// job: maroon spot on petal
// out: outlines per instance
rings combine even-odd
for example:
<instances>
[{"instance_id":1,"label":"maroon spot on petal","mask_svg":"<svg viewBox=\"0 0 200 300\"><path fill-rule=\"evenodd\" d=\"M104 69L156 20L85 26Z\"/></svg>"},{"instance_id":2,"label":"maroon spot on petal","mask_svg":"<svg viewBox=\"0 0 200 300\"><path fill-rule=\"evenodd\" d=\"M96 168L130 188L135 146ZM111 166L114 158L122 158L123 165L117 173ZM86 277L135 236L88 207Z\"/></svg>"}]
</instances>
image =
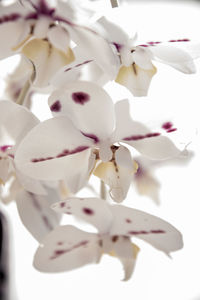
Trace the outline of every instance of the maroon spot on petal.
<instances>
[{"instance_id":1,"label":"maroon spot on petal","mask_svg":"<svg viewBox=\"0 0 200 300\"><path fill-rule=\"evenodd\" d=\"M81 131L82 134L86 137L90 138L94 140L94 143L98 143L100 141L98 137L97 136L93 134L85 133Z\"/></svg>"},{"instance_id":2,"label":"maroon spot on petal","mask_svg":"<svg viewBox=\"0 0 200 300\"><path fill-rule=\"evenodd\" d=\"M117 241L119 238L119 236L115 235L114 236L113 235L111 239L113 243L117 242Z\"/></svg>"},{"instance_id":3,"label":"maroon spot on petal","mask_svg":"<svg viewBox=\"0 0 200 300\"><path fill-rule=\"evenodd\" d=\"M72 70L72 68L70 67L68 68L63 72L66 72Z\"/></svg>"},{"instance_id":4,"label":"maroon spot on petal","mask_svg":"<svg viewBox=\"0 0 200 300\"><path fill-rule=\"evenodd\" d=\"M60 204L59 204L61 208L64 208L66 203L64 202L60 202Z\"/></svg>"},{"instance_id":5,"label":"maroon spot on petal","mask_svg":"<svg viewBox=\"0 0 200 300\"><path fill-rule=\"evenodd\" d=\"M162 126L163 129L168 130L172 128L173 124L174 123L169 122L165 122Z\"/></svg>"},{"instance_id":6,"label":"maroon spot on petal","mask_svg":"<svg viewBox=\"0 0 200 300\"><path fill-rule=\"evenodd\" d=\"M94 211L92 209L85 207L82 209L85 214L89 215L93 215L94 213Z\"/></svg>"},{"instance_id":7,"label":"maroon spot on petal","mask_svg":"<svg viewBox=\"0 0 200 300\"><path fill-rule=\"evenodd\" d=\"M60 102L58 99L57 101L53 103L50 107L50 110L54 112L60 112L61 111L61 107L62 107Z\"/></svg>"},{"instance_id":8,"label":"maroon spot on petal","mask_svg":"<svg viewBox=\"0 0 200 300\"><path fill-rule=\"evenodd\" d=\"M90 100L90 98L89 94L82 92L75 92L72 94L72 98L74 102L78 104L83 105Z\"/></svg>"},{"instance_id":9,"label":"maroon spot on petal","mask_svg":"<svg viewBox=\"0 0 200 300\"><path fill-rule=\"evenodd\" d=\"M59 246L64 244L62 243L64 242L60 241L56 243L58 244L56 245L60 245Z\"/></svg>"},{"instance_id":10,"label":"maroon spot on petal","mask_svg":"<svg viewBox=\"0 0 200 300\"><path fill-rule=\"evenodd\" d=\"M165 233L165 231L158 229L157 230L153 230L147 231L143 230L139 231L129 231L128 234L133 235L148 234L153 234L151 233L156 234L161 234Z\"/></svg>"},{"instance_id":11,"label":"maroon spot on petal","mask_svg":"<svg viewBox=\"0 0 200 300\"><path fill-rule=\"evenodd\" d=\"M9 149L12 148L12 145L2 145L4 146L0 146L0 151L5 152Z\"/></svg>"},{"instance_id":12,"label":"maroon spot on petal","mask_svg":"<svg viewBox=\"0 0 200 300\"><path fill-rule=\"evenodd\" d=\"M126 220L125 218L126 223L132 223L132 221L131 220L127 218Z\"/></svg>"},{"instance_id":13,"label":"maroon spot on petal","mask_svg":"<svg viewBox=\"0 0 200 300\"><path fill-rule=\"evenodd\" d=\"M177 128L172 128L168 130L167 129L167 133L173 132L177 130Z\"/></svg>"}]
</instances>

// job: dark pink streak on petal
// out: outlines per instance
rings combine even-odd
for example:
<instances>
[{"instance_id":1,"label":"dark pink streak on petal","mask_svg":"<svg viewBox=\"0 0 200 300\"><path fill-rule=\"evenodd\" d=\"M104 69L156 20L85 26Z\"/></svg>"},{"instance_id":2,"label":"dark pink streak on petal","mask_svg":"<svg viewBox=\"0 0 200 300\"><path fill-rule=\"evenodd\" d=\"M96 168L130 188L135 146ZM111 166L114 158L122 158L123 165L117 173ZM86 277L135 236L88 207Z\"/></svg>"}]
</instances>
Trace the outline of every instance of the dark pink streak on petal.
<instances>
[{"instance_id":1,"label":"dark pink streak on petal","mask_svg":"<svg viewBox=\"0 0 200 300\"><path fill-rule=\"evenodd\" d=\"M58 99L57 101L53 103L50 107L50 110L54 112L60 112L62 107L60 102Z\"/></svg>"},{"instance_id":2,"label":"dark pink streak on petal","mask_svg":"<svg viewBox=\"0 0 200 300\"><path fill-rule=\"evenodd\" d=\"M50 258L50 260L56 259L57 258L64 254L65 254L72 251L73 250L83 246L85 246L90 242L86 240L85 240L83 241L82 241L77 244L76 244L70 248L66 249L55 250L53 254Z\"/></svg>"},{"instance_id":3,"label":"dark pink streak on petal","mask_svg":"<svg viewBox=\"0 0 200 300\"><path fill-rule=\"evenodd\" d=\"M13 13L9 15L5 15L0 18L0 24L7 22L13 21L13 22L17 20L22 17L20 14L16 13Z\"/></svg>"},{"instance_id":4,"label":"dark pink streak on petal","mask_svg":"<svg viewBox=\"0 0 200 300\"><path fill-rule=\"evenodd\" d=\"M89 63L93 61L94 60L87 60L83 62L78 64L73 67L71 67L67 68L64 72L67 72L75 68L77 68L84 65Z\"/></svg>"},{"instance_id":5,"label":"dark pink streak on petal","mask_svg":"<svg viewBox=\"0 0 200 300\"><path fill-rule=\"evenodd\" d=\"M72 93L72 98L74 102L78 104L83 105L90 100L90 98L89 94L85 93L80 91L81 92L76 92Z\"/></svg>"},{"instance_id":6,"label":"dark pink streak on petal","mask_svg":"<svg viewBox=\"0 0 200 300\"><path fill-rule=\"evenodd\" d=\"M79 146L76 148L71 150L65 149L60 153L57 156L53 157L39 158L35 158L31 159L31 162L36 163L45 161L57 158L59 158L74 154L81 152L89 148L88 146Z\"/></svg>"},{"instance_id":7,"label":"dark pink streak on petal","mask_svg":"<svg viewBox=\"0 0 200 300\"><path fill-rule=\"evenodd\" d=\"M143 230L139 231L129 231L128 234L133 235L149 234L163 234L166 232L163 230L157 229L159 230L153 230L147 231Z\"/></svg>"},{"instance_id":8,"label":"dark pink streak on petal","mask_svg":"<svg viewBox=\"0 0 200 300\"><path fill-rule=\"evenodd\" d=\"M156 132L154 133L149 133L145 135L135 135L123 138L123 140L128 141L134 141L141 140L147 138L155 137L160 136L160 133Z\"/></svg>"},{"instance_id":9,"label":"dark pink streak on petal","mask_svg":"<svg viewBox=\"0 0 200 300\"><path fill-rule=\"evenodd\" d=\"M173 132L177 130L177 128L172 128L168 130L167 129L167 133Z\"/></svg>"},{"instance_id":10,"label":"dark pink streak on petal","mask_svg":"<svg viewBox=\"0 0 200 300\"><path fill-rule=\"evenodd\" d=\"M98 137L97 136L93 134L85 133L81 131L82 134L86 137L93 139L95 144L99 142L100 141Z\"/></svg>"},{"instance_id":11,"label":"dark pink streak on petal","mask_svg":"<svg viewBox=\"0 0 200 300\"><path fill-rule=\"evenodd\" d=\"M186 38L185 38L184 39L180 39L174 40L174 39L167 41L170 42L188 42L191 40Z\"/></svg>"},{"instance_id":12,"label":"dark pink streak on petal","mask_svg":"<svg viewBox=\"0 0 200 300\"><path fill-rule=\"evenodd\" d=\"M94 215L94 211L92 209L85 207L82 209L85 214L90 215Z\"/></svg>"}]
</instances>

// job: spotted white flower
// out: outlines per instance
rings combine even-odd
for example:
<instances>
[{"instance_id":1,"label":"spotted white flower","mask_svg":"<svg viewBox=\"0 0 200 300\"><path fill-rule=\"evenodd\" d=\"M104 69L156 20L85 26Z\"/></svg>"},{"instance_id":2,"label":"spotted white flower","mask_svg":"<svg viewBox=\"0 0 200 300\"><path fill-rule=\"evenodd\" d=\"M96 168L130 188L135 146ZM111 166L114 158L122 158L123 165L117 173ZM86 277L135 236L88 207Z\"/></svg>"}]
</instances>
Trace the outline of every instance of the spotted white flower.
<instances>
[{"instance_id":1,"label":"spotted white flower","mask_svg":"<svg viewBox=\"0 0 200 300\"><path fill-rule=\"evenodd\" d=\"M159 41L149 42L137 45L136 43L137 35L133 38L130 39L128 35L119 27L115 24L110 22L103 16L98 22L104 27L105 31L104 33L107 38L115 47L121 61L121 66L118 74L115 80L118 83L123 85L131 91L134 96L146 96L152 78L155 74L157 70L151 61L157 61L168 65L186 74L195 73L196 69L194 62L194 59L200 56L200 43L191 43L189 39L184 39L170 40L167 42L163 42Z\"/></svg>"},{"instance_id":2,"label":"spotted white flower","mask_svg":"<svg viewBox=\"0 0 200 300\"><path fill-rule=\"evenodd\" d=\"M109 254L118 257L124 268L125 275L123 280L128 280L132 274L139 249L136 245L131 242L131 237L136 237L147 242L157 249L164 252L168 255L172 252L182 248L183 244L181 235L179 231L167 222L157 217L141 211L123 206L115 205L111 206L101 199L95 198L69 198L66 200L55 204L51 207L58 212L70 214L83 220L97 228L99 234L85 232L72 226L67 225L57 228L45 237L35 255L34 262L34 266L39 270L43 272L60 272L74 269L90 263L98 263L102 254Z\"/></svg>"},{"instance_id":3,"label":"spotted white flower","mask_svg":"<svg viewBox=\"0 0 200 300\"><path fill-rule=\"evenodd\" d=\"M44 0L29 0L25 1L19 1L7 6L0 4L0 40L3 41L0 51L0 59L4 58L17 53L21 53L33 63L35 68L36 76L34 84L39 87L47 85L52 75L60 68L72 62L75 58L71 45L71 39L75 43L93 60L108 73L111 78L116 74L118 65L118 59L114 54L107 42L98 34L87 27L75 24L75 10L71 1L65 2L60 0L56 1L55 5L50 5L50 3ZM29 68L33 68L31 62ZM102 51L99 53L99 48Z\"/></svg>"},{"instance_id":4,"label":"spotted white flower","mask_svg":"<svg viewBox=\"0 0 200 300\"><path fill-rule=\"evenodd\" d=\"M139 122L133 121L129 114L129 105L128 100L124 100L120 101L114 105L109 95L99 86L93 83L81 81L67 84L64 90L59 90L54 92L49 99L50 108L55 117L40 124L30 131L18 147L15 157L15 162L20 171L35 179L44 180L53 180L66 179L67 184L70 191L75 193L84 185L95 165L95 158L100 161L95 170L95 175L99 176L104 182L110 186L110 192L113 199L119 202L125 198L131 182L133 174L136 169L133 163L129 149L120 143L129 144L142 154L152 159L165 159L171 157L180 155L181 151L176 147L168 137L160 134L160 132L153 132L147 127Z\"/></svg>"}]
</instances>

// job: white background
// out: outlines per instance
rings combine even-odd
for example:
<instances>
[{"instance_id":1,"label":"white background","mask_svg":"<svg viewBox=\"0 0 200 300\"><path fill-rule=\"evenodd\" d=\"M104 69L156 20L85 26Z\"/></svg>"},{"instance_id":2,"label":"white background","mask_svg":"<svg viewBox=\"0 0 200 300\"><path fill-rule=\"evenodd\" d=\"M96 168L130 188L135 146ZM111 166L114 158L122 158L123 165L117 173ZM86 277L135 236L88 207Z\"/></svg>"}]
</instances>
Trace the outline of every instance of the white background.
<instances>
[{"instance_id":1,"label":"white background","mask_svg":"<svg viewBox=\"0 0 200 300\"><path fill-rule=\"evenodd\" d=\"M76 300L80 299L95 300L109 299L164 300L200 300L200 175L200 145L199 136L200 124L199 119L200 109L200 65L197 61L198 71L196 75L185 75L168 67L157 63L158 73L153 79L148 98L135 99L124 89L118 86L113 87L108 85L107 89L115 99L129 97L134 118L143 119L151 124L153 117L158 122L172 120L178 128L177 136L181 138L183 142L191 142L187 149L195 151L195 155L187 165L179 166L168 165L156 170L156 177L162 184L160 195L161 205L157 206L149 199L145 197L139 197L132 189L123 204L138 208L163 218L170 222L180 230L183 234L185 244L183 250L172 254L173 260L141 241L137 242L141 249L134 274L130 281L122 283L123 274L121 265L116 259L105 256L99 265L92 265L65 274L42 274L34 270L31 264L34 253L37 247L37 243L21 224L14 203L5 208L12 224L15 252L15 276L18 300L34 300L38 299L59 300ZM200 5L193 1L177 2L167 2L157 1L153 4L146 2L139 2L129 1L128 8L124 7L121 15L117 17L117 22L124 26L132 36L137 30L142 41L157 40L166 40L180 38L190 38L200 42ZM110 5L108 0L102 6L108 13ZM112 17L116 14L117 10L112 10ZM42 105L37 102L41 112Z\"/></svg>"}]
</instances>

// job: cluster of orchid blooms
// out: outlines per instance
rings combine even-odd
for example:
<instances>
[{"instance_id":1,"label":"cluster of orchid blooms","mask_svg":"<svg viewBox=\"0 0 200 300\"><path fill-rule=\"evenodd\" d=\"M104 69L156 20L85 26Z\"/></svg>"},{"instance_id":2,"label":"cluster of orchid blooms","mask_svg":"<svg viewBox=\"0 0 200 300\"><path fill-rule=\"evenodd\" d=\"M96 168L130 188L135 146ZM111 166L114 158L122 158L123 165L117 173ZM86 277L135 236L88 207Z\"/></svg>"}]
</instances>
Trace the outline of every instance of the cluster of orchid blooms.
<instances>
[{"instance_id":1,"label":"cluster of orchid blooms","mask_svg":"<svg viewBox=\"0 0 200 300\"><path fill-rule=\"evenodd\" d=\"M2 42L0 50L0 60L16 54L20 55L19 65L7 82L12 95L9 100L0 99L0 165L1 199L5 204L15 199L20 218L25 226L39 243L34 259L35 268L43 272L59 272L71 270L92 263L98 263L104 253L115 256L121 261L125 272L124 280L128 280L132 274L139 249L131 240L136 237L145 241L168 255L173 251L180 249L183 245L181 232L165 221L147 213L118 204L125 200L131 184L134 181L138 188L140 194L146 193L157 201L158 183L142 165L145 160L157 162L186 155L186 149L179 149L170 138L176 129L171 122L164 122L160 130L155 130L131 118L129 111L129 99L123 99L115 103L102 86L109 81L115 81L124 86L135 96L146 96L153 76L157 71L152 61L162 62L186 74L194 73L196 69L194 61L200 54L200 44L195 44L187 39L172 40L165 42L157 41L137 44L137 36L131 38L117 25L100 16L94 23L89 20L94 13L89 9L78 8L75 1L20 0L8 4L2 0L0 7L0 38ZM49 95L48 102L52 117L42 122L33 114L26 100L37 92ZM87 198L80 197L76 194L87 186L93 174L99 178L104 189L109 190L109 197L102 192L99 197ZM93 232L86 232L72 225L60 225L62 214L69 214L90 224L95 228ZM140 156L134 159L131 149L138 152ZM6 197L4 191L7 187Z\"/></svg>"}]
</instances>

